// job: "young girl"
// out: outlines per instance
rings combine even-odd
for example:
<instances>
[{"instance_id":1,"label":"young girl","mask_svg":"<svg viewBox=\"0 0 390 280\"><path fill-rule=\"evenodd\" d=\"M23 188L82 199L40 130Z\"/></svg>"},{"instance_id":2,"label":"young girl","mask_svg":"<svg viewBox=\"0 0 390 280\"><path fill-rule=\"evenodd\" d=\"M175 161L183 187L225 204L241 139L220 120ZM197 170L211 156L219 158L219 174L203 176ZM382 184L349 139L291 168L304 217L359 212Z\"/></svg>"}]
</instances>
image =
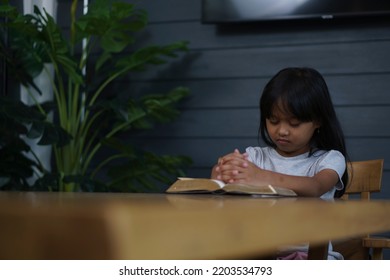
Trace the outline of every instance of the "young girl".
<instances>
[{"instance_id":1,"label":"young girl","mask_svg":"<svg viewBox=\"0 0 390 280\"><path fill-rule=\"evenodd\" d=\"M347 156L343 133L335 112L327 86L321 74L312 68L287 68L280 71L268 82L263 91L260 101L260 126L259 131L263 140L268 145L264 147L248 147L245 153L241 153L237 150L220 158L212 170L211 178L224 181L259 185L269 184L289 188L295 191L299 196L318 197L328 200L341 196L344 192L348 179L346 170Z\"/></svg>"}]
</instances>

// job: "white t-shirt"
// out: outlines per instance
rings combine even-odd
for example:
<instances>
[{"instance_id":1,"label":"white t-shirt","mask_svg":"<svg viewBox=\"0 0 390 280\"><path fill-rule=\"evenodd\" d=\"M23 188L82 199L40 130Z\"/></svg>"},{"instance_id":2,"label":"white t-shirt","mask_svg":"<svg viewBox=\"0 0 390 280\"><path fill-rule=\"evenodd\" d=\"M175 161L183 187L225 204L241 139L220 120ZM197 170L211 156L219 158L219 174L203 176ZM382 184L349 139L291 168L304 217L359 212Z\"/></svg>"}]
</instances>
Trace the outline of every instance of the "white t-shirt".
<instances>
[{"instance_id":1,"label":"white t-shirt","mask_svg":"<svg viewBox=\"0 0 390 280\"><path fill-rule=\"evenodd\" d=\"M322 195L320 199L329 200L333 200L335 191L343 188L344 186L341 179L346 169L345 157L338 151L334 150L327 151L319 150L310 155L307 153L292 157L283 157L274 149L270 147L248 147L246 151L248 155L248 159L257 166L263 169L289 175L302 176L313 176L322 170L327 169L332 169L339 175L339 182L330 190ZM281 247L280 252L307 251L308 247L307 243L297 246L282 248ZM343 256L339 252L334 252L332 244L329 241L329 246L328 259L343 259Z\"/></svg>"},{"instance_id":2,"label":"white t-shirt","mask_svg":"<svg viewBox=\"0 0 390 280\"><path fill-rule=\"evenodd\" d=\"M319 150L310 155L307 153L292 157L286 157L282 156L274 149L270 147L248 147L246 151L249 157L248 159L257 166L263 169L288 175L303 176L307 176L311 177L313 176L322 170L327 169L332 169L339 175L339 182L329 191L321 196L322 199L327 200L333 200L335 191L344 188L343 183L341 179L346 167L344 156L339 151L331 150L329 151Z\"/></svg>"}]
</instances>

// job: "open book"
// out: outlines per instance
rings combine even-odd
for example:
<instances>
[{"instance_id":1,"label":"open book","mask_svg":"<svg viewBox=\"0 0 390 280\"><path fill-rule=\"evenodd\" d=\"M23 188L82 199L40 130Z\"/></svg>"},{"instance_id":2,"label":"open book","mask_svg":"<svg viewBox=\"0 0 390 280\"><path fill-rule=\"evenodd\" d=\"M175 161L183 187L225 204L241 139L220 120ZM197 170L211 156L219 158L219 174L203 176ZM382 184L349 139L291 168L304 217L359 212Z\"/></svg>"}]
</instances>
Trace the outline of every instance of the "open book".
<instances>
[{"instance_id":1,"label":"open book","mask_svg":"<svg viewBox=\"0 0 390 280\"><path fill-rule=\"evenodd\" d=\"M218 180L202 178L177 178L179 179L166 190L167 193L221 193L244 194L253 195L276 196L298 196L295 192L289 189L280 187L270 186L272 185L256 186L248 185L244 184L232 183L225 184L224 182Z\"/></svg>"}]
</instances>

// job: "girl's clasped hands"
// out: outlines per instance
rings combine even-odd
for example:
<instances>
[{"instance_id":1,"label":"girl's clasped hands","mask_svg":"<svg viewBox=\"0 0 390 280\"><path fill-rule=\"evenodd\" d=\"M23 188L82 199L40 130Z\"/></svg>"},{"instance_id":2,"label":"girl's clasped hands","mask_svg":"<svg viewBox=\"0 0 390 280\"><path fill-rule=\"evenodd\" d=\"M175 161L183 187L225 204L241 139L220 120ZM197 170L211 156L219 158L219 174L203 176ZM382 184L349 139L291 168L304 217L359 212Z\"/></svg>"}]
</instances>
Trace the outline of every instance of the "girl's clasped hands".
<instances>
[{"instance_id":1,"label":"girl's clasped hands","mask_svg":"<svg viewBox=\"0 0 390 280\"><path fill-rule=\"evenodd\" d=\"M214 167L212 171L212 179L217 179L222 181L226 183L246 183L248 184L255 181L255 177L257 172L259 172L259 168L249 161L247 153L242 153L236 148L233 153L230 153L218 159L218 163Z\"/></svg>"}]
</instances>

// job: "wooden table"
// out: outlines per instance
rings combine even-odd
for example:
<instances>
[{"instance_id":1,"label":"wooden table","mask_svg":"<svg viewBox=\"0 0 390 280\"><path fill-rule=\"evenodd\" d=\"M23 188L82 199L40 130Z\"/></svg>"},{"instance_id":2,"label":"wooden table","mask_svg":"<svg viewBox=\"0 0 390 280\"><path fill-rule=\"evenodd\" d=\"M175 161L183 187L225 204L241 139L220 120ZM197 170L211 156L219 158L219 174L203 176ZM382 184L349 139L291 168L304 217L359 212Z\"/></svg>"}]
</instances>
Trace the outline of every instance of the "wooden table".
<instances>
[{"instance_id":1,"label":"wooden table","mask_svg":"<svg viewBox=\"0 0 390 280\"><path fill-rule=\"evenodd\" d=\"M390 201L373 201L369 202L355 201L326 202L318 199L290 198L255 198L248 196L214 195L118 194L0 192L0 259L244 259L263 256L273 252L277 247L308 242L314 247L325 244L330 240L370 233L378 233L390 230Z\"/></svg>"}]
</instances>

